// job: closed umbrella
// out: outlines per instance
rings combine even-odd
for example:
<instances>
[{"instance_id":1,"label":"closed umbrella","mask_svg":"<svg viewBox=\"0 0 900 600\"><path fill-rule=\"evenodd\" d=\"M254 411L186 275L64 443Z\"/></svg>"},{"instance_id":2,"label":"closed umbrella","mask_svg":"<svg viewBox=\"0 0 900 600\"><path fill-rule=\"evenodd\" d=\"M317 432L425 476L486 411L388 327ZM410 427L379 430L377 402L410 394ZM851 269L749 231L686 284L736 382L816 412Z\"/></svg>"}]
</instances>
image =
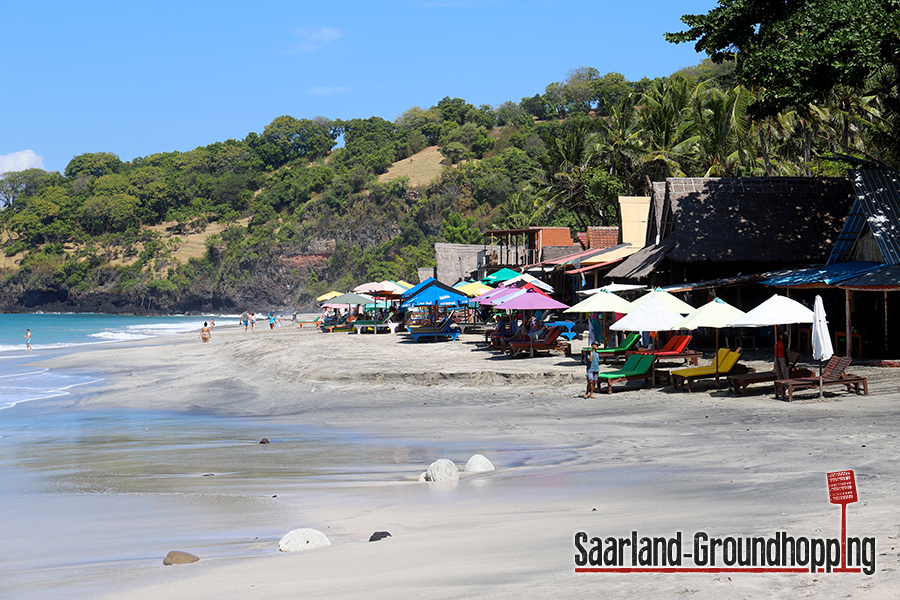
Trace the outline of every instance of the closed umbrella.
<instances>
[{"instance_id":1,"label":"closed umbrella","mask_svg":"<svg viewBox=\"0 0 900 600\"><path fill-rule=\"evenodd\" d=\"M822 372L822 361L826 361L830 359L834 353L823 303L821 296L817 295L814 302L812 329L812 342L813 358L819 361L819 383L820 399L823 395Z\"/></svg>"}]
</instances>

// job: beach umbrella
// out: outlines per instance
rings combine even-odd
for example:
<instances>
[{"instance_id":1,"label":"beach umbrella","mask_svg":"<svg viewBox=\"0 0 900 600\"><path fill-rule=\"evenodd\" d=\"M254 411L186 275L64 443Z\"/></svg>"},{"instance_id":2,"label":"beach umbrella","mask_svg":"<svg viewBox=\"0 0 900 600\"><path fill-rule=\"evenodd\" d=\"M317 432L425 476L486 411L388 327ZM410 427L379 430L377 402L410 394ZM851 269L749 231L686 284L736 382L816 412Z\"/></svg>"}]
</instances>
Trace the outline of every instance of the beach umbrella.
<instances>
[{"instance_id":1,"label":"beach umbrella","mask_svg":"<svg viewBox=\"0 0 900 600\"><path fill-rule=\"evenodd\" d=\"M539 310L555 310L568 308L568 305L564 304L553 299L536 289L531 288L521 292L513 296L508 296L500 303L494 307L498 309L513 310L526 310L530 311ZM533 347L531 347L533 340L529 334L530 355L533 356Z\"/></svg>"},{"instance_id":2,"label":"beach umbrella","mask_svg":"<svg viewBox=\"0 0 900 600\"><path fill-rule=\"evenodd\" d=\"M658 300L683 315L693 312L694 308L670 293L658 288L657 288L630 302L633 310L653 298Z\"/></svg>"},{"instance_id":3,"label":"beach umbrella","mask_svg":"<svg viewBox=\"0 0 900 600\"><path fill-rule=\"evenodd\" d=\"M510 297L495 305L495 308L509 310L545 310L564 309L569 307L566 304L559 302L535 289L528 289L519 294L514 297Z\"/></svg>"},{"instance_id":4,"label":"beach umbrella","mask_svg":"<svg viewBox=\"0 0 900 600\"><path fill-rule=\"evenodd\" d=\"M676 309L671 307L659 297L651 297L646 299L639 305L635 307L633 301L631 311L609 328L615 331L632 331L636 332L647 331L657 332L671 329L677 323L682 319L682 315ZM653 365L652 384L655 385L655 365ZM657 357L654 356L654 364Z\"/></svg>"},{"instance_id":5,"label":"beach umbrella","mask_svg":"<svg viewBox=\"0 0 900 600\"><path fill-rule=\"evenodd\" d=\"M742 316L728 324L733 327L758 327L805 323L812 323L814 319L813 311L796 301L776 294L755 308L747 312Z\"/></svg>"},{"instance_id":6,"label":"beach umbrella","mask_svg":"<svg viewBox=\"0 0 900 600\"><path fill-rule=\"evenodd\" d=\"M623 313L629 313L632 309L632 303L608 291L602 291L591 295L564 311L567 313L589 313L593 312L604 313L608 312Z\"/></svg>"},{"instance_id":7,"label":"beach umbrella","mask_svg":"<svg viewBox=\"0 0 900 600\"><path fill-rule=\"evenodd\" d=\"M813 311L796 301L786 297L776 294L749 312L728 324L733 327L773 327L773 342L777 337L777 325L812 323L814 319Z\"/></svg>"},{"instance_id":8,"label":"beach umbrella","mask_svg":"<svg viewBox=\"0 0 900 600\"><path fill-rule=\"evenodd\" d=\"M484 277L481 281L488 284L494 284L506 281L516 277L521 274L508 268L503 268L498 271Z\"/></svg>"},{"instance_id":9,"label":"beach umbrella","mask_svg":"<svg viewBox=\"0 0 900 600\"><path fill-rule=\"evenodd\" d=\"M454 288L461 292L462 292L471 297L476 297L487 292L495 290L489 286L479 282L469 282Z\"/></svg>"},{"instance_id":10,"label":"beach umbrella","mask_svg":"<svg viewBox=\"0 0 900 600\"><path fill-rule=\"evenodd\" d=\"M329 304L346 305L364 305L372 302L374 298L351 292L348 292L329 299Z\"/></svg>"},{"instance_id":11,"label":"beach umbrella","mask_svg":"<svg viewBox=\"0 0 900 600\"><path fill-rule=\"evenodd\" d=\"M585 290L581 290L575 293L582 295L592 295L602 291L614 293L647 289L646 286L629 284L612 283L602 287Z\"/></svg>"},{"instance_id":12,"label":"beach umbrella","mask_svg":"<svg viewBox=\"0 0 900 600\"><path fill-rule=\"evenodd\" d=\"M387 291L383 284L380 282L369 282L357 286L353 288L352 292L361 294L362 293L376 293L382 291Z\"/></svg>"},{"instance_id":13,"label":"beach umbrella","mask_svg":"<svg viewBox=\"0 0 900 600\"><path fill-rule=\"evenodd\" d=\"M821 296L817 295L814 302L814 319L812 323L812 344L813 358L819 361L819 384L820 399L823 395L822 372L822 361L828 361L834 354L826 316L823 303Z\"/></svg>"},{"instance_id":14,"label":"beach umbrella","mask_svg":"<svg viewBox=\"0 0 900 600\"><path fill-rule=\"evenodd\" d=\"M403 302L400 308L409 308L425 306L431 307L436 312L438 307L457 307L461 304L465 304L468 300L467 296L443 284L437 285L430 285L422 289L417 293ZM435 318L435 342L438 338L437 325Z\"/></svg>"},{"instance_id":15,"label":"beach umbrella","mask_svg":"<svg viewBox=\"0 0 900 600\"><path fill-rule=\"evenodd\" d=\"M629 313L632 309L631 303L617 295L607 291L601 291L588 297L563 312L570 313L603 313L603 323L607 321L606 313ZM588 317L588 323L589 341L592 342L599 339L602 332L599 319ZM603 343L608 345L608 335L603 335Z\"/></svg>"},{"instance_id":16,"label":"beach umbrella","mask_svg":"<svg viewBox=\"0 0 900 600\"><path fill-rule=\"evenodd\" d=\"M316 298L317 302L324 302L333 298L341 295L341 292L331 291Z\"/></svg>"},{"instance_id":17,"label":"beach umbrella","mask_svg":"<svg viewBox=\"0 0 900 600\"><path fill-rule=\"evenodd\" d=\"M505 281L506 284L515 283L519 281L532 284L547 292L553 293L555 290L553 286L527 273L523 273Z\"/></svg>"},{"instance_id":18,"label":"beach umbrella","mask_svg":"<svg viewBox=\"0 0 900 600\"><path fill-rule=\"evenodd\" d=\"M671 329L687 329L691 330L701 327L715 328L716 334L716 353L715 357L716 387L719 388L719 357L718 353L719 345L719 330L745 314L744 312L716 297L710 302L696 310L674 325Z\"/></svg>"}]
</instances>

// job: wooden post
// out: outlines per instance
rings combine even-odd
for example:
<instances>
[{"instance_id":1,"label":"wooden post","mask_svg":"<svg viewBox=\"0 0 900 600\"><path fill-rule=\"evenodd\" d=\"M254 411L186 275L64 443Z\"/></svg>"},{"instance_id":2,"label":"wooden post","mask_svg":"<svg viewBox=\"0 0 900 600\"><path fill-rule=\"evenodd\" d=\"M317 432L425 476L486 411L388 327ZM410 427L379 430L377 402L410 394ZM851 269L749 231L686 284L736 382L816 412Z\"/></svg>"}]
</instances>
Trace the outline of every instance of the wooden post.
<instances>
[{"instance_id":1,"label":"wooden post","mask_svg":"<svg viewBox=\"0 0 900 600\"><path fill-rule=\"evenodd\" d=\"M845 290L845 327L846 349L845 356L849 358L852 354L851 304L851 290Z\"/></svg>"},{"instance_id":2,"label":"wooden post","mask_svg":"<svg viewBox=\"0 0 900 600\"><path fill-rule=\"evenodd\" d=\"M884 334L885 346L884 350L885 356L889 356L889 348L888 350L889 343L888 316L888 292L884 290L883 294L884 300Z\"/></svg>"}]
</instances>

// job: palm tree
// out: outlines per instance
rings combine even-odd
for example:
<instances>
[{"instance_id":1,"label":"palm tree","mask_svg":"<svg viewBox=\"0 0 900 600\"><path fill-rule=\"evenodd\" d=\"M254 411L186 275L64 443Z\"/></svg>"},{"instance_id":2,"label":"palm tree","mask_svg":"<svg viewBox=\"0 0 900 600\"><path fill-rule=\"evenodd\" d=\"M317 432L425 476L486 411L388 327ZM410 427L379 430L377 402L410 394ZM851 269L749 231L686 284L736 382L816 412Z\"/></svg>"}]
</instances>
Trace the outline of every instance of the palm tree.
<instances>
[{"instance_id":1,"label":"palm tree","mask_svg":"<svg viewBox=\"0 0 900 600\"><path fill-rule=\"evenodd\" d=\"M694 97L689 113L689 119L696 131L695 140L699 169L704 171L704 177L719 176L735 176L752 170L755 164L748 134L749 130L749 121L746 110L750 100L750 92L745 88L739 86L727 91L711 89Z\"/></svg>"},{"instance_id":2,"label":"palm tree","mask_svg":"<svg viewBox=\"0 0 900 600\"><path fill-rule=\"evenodd\" d=\"M619 176L625 183L628 195L633 193L632 177L644 153L641 137L642 131L641 116L637 108L637 94L632 93L624 97L614 105L605 105L609 116L601 118L598 122L600 129L600 137L595 150L600 156L603 163L609 165L609 174Z\"/></svg>"}]
</instances>

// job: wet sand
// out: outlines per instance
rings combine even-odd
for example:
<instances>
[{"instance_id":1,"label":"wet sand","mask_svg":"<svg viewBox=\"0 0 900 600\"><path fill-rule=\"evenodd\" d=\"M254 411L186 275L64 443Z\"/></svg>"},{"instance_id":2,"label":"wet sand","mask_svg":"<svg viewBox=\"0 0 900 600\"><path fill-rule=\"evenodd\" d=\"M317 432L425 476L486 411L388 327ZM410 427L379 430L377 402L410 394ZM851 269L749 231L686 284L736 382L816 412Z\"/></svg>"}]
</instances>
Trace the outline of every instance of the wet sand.
<instances>
[{"instance_id":1,"label":"wet sand","mask_svg":"<svg viewBox=\"0 0 900 600\"><path fill-rule=\"evenodd\" d=\"M158 456L139 458L152 441L136 434L110 443L106 460L71 479L123 480L106 490L86 488L77 503L81 515L107 511L112 518L99 535L131 540L112 544L108 566L79 578L68 566L64 585L52 586L53 569L30 582L61 597L157 598L430 597L623 597L770 598L894 597L898 584L900 443L897 434L898 370L854 367L853 372L870 377L870 396L854 396L830 387L823 402L813 392L788 405L757 385L746 399L702 384L695 394L619 385L614 394L583 400L584 368L573 358L557 356L514 360L485 351L474 334L454 343L411 344L405 336L328 334L288 326L249 334L216 329L208 346L192 335L67 355L46 366L64 370L102 370L108 380L81 396L74 412L99 415L164 411L161 451L165 468L151 468ZM670 536L705 531L717 536L772 536L777 530L810 537L837 537L841 510L828 502L825 472L855 469L861 502L849 506L848 532L877 537L876 574L575 574L573 535L582 530L593 536ZM477 451L495 462L496 472L463 475L459 484L428 484L415 481L433 459L449 458L461 467ZM279 536L301 526L322 530L333 542L331 547L290 554L277 553ZM161 561L167 550L193 551L201 562L165 568ZM748 364L767 369L766 351L746 354ZM88 461L98 440L79 440ZM393 537L369 544L370 534L387 530ZM18 517L27 525L30 513L25 501ZM172 518L155 519L159 504ZM124 465L113 459L120 450Z\"/></svg>"}]
</instances>

